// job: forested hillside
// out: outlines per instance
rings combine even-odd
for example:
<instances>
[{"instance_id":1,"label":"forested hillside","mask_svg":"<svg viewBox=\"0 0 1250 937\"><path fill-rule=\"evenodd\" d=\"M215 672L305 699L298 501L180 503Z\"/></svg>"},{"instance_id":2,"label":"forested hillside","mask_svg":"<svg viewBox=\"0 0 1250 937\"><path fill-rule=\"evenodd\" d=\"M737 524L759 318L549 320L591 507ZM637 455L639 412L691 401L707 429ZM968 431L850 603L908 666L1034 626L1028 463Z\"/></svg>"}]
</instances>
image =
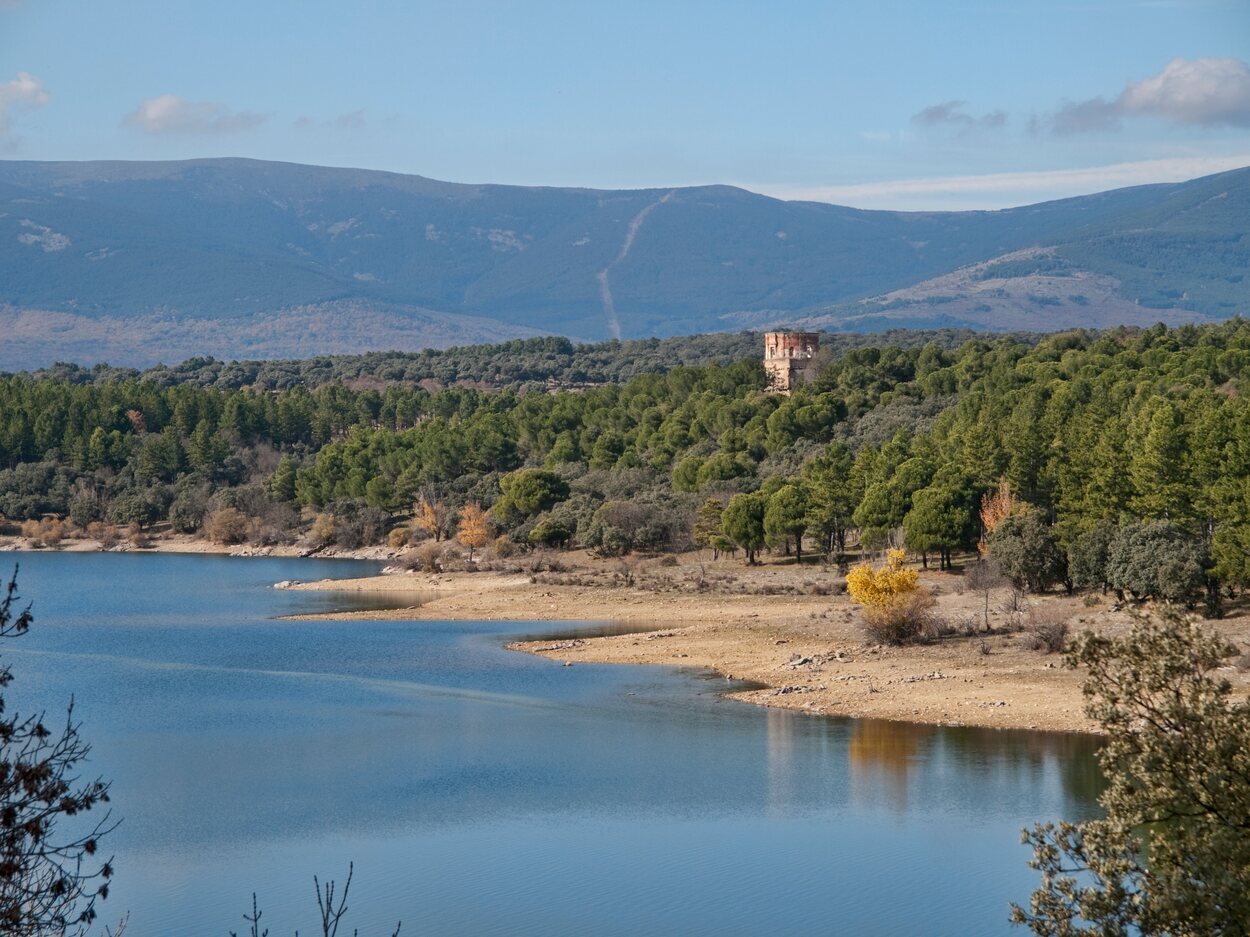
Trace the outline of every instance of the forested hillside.
<instances>
[{"instance_id":1,"label":"forested hillside","mask_svg":"<svg viewBox=\"0 0 1250 937\"><path fill-rule=\"evenodd\" d=\"M1006 481L1018 499L1020 535L1035 538L1032 549L1057 556L1050 581L1104 583L1109 554L1144 551L1187 583L1175 596L1189 600L1217 585L1242 588L1250 577L1250 323L1239 319L1222 325L1054 335L1032 345L1012 338L968 341L958 347L862 347L844 352L790 399L768 395L758 360L680 368L581 391L485 391L455 386L432 393L407 383L358 390L336 383L271 392L127 378L84 383L19 375L0 380L0 513L17 522L64 515L58 534L95 525L147 527L167 518L178 531L208 530L219 539L351 544L390 537L399 546L451 531L455 512L474 502L489 510L500 553L536 545L579 545L611 553L684 549L695 543L746 550L806 548L831 554L903 541L914 553L942 557L974 546L981 536L980 501Z\"/></svg>"},{"instance_id":2,"label":"forested hillside","mask_svg":"<svg viewBox=\"0 0 1250 937\"><path fill-rule=\"evenodd\" d=\"M97 365L90 368L63 362L32 373L37 379L82 383L109 383L129 379L169 386L181 384L227 389L284 390L299 386L313 388L338 382L360 387L408 382L432 389L462 383L486 389L549 387L618 383L646 373L665 373L677 367L730 363L762 354L762 335L756 331L578 344L556 336L410 352L393 351L293 360L222 361L204 357L191 358L175 366L160 365L144 370ZM826 334L821 337L821 357L829 361L847 350L874 345L908 348L934 344L948 350L985 335L962 329L921 331L900 329L874 334ZM1012 337L1035 343L1042 334L1014 333Z\"/></svg>"}]
</instances>

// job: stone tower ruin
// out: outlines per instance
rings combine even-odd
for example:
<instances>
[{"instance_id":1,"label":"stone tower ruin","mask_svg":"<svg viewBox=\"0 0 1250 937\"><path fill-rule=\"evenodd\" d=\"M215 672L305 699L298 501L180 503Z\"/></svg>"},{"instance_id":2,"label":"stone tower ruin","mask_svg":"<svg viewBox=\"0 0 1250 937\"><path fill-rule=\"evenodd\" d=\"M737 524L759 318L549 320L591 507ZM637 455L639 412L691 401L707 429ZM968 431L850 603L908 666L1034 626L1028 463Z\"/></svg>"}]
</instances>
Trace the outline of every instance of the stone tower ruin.
<instances>
[{"instance_id":1,"label":"stone tower ruin","mask_svg":"<svg viewBox=\"0 0 1250 937\"><path fill-rule=\"evenodd\" d=\"M779 331L766 333L763 363L769 378L769 391L788 396L800 382L811 378L815 372L815 357L819 347L819 334L814 332Z\"/></svg>"}]
</instances>

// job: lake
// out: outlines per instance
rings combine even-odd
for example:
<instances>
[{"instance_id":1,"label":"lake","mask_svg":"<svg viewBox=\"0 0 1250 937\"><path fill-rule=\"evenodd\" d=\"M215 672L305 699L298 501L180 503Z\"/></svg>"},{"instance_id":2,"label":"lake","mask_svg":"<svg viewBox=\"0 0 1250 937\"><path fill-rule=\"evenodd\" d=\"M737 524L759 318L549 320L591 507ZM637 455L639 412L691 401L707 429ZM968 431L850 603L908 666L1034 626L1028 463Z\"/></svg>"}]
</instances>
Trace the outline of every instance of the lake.
<instances>
[{"instance_id":1,"label":"lake","mask_svg":"<svg viewBox=\"0 0 1250 937\"><path fill-rule=\"evenodd\" d=\"M101 906L104 923L130 912L129 937L242 933L254 890L272 935L314 932L313 874L342 881L350 860L356 867L346 923L366 937L388 934L399 919L405 935L756 935L992 935L1021 933L1007 924L1009 900L1025 901L1036 882L1018 833L1037 819L1090 817L1100 782L1090 737L834 719L755 707L720 698L732 684L711 674L654 667L561 664L502 649L515 636L571 632L569 622L282 621L278 615L360 606L361 595L274 590L274 581L367 575L380 564L354 561L161 555L36 553L0 556L0 574L21 562L20 592L35 605L31 634L1 648L17 674L8 696L19 709L61 709L72 694L93 752L90 769L113 779L113 809L125 822L109 840L117 865L113 895Z\"/></svg>"}]
</instances>

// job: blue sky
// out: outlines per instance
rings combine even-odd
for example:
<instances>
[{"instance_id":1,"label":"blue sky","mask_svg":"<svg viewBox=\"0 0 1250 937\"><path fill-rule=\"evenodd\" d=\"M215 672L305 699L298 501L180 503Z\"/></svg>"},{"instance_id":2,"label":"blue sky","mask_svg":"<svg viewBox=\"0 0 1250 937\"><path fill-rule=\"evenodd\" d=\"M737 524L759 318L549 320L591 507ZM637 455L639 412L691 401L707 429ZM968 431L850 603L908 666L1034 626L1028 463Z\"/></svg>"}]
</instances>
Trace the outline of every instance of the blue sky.
<instances>
[{"instance_id":1,"label":"blue sky","mask_svg":"<svg viewBox=\"0 0 1250 937\"><path fill-rule=\"evenodd\" d=\"M9 159L170 159L230 155L409 172L453 181L628 187L731 183L774 195L885 208L992 208L1143 182L1188 178L1250 162L1250 0L1005 0L1001 2L680 2L337 2L322 0L124 0L0 0L0 154Z\"/></svg>"}]
</instances>

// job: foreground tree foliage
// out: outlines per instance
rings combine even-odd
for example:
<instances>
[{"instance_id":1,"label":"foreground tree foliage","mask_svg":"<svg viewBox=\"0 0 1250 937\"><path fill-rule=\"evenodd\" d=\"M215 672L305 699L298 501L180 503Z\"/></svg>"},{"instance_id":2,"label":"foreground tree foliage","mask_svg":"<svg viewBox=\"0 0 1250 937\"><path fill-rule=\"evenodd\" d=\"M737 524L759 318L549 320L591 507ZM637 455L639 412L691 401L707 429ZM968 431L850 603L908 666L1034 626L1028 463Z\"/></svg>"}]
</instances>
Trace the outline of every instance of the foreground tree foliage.
<instances>
[{"instance_id":1,"label":"foreground tree foliage","mask_svg":"<svg viewBox=\"0 0 1250 937\"><path fill-rule=\"evenodd\" d=\"M114 827L107 814L95 824L84 825L78 817L108 801L109 784L102 779L84 780L77 773L90 750L80 735L71 704L63 728L49 729L42 716L11 714L4 695L0 695L0 932L11 937L40 937L83 932L97 918L96 901L106 898L113 871L111 860L97 860L100 839ZM15 573L0 601L0 640L24 635L33 621L29 608L19 607ZM0 690L6 690L14 680L10 667L0 667Z\"/></svg>"},{"instance_id":2,"label":"foreground tree foliage","mask_svg":"<svg viewBox=\"0 0 1250 937\"><path fill-rule=\"evenodd\" d=\"M1078 935L1134 935L1162 937L1245 935L1250 924L1250 700L1235 697L1229 682L1217 673L1235 649L1209 630L1170 611L1157 618L1139 618L1131 632L1119 639L1082 634L1067 655L1068 665L1088 669L1084 687L1088 712L1108 735L1098 758L1110 785L1100 799L1106 818L1080 823L1041 824L1024 835L1035 851L1032 864L1043 876L1028 909L1013 906L1013 919L1042 937L1074 937Z\"/></svg>"}]
</instances>

